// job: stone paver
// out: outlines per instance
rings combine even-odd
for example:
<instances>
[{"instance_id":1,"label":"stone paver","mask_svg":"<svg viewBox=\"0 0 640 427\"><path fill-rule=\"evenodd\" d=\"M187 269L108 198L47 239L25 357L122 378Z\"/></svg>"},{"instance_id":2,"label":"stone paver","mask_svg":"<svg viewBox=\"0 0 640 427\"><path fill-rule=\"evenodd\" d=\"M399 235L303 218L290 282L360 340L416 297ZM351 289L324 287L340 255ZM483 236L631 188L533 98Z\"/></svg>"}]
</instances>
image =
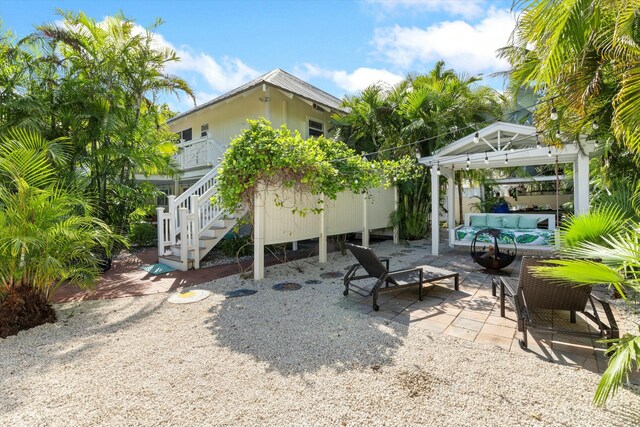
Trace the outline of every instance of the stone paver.
<instances>
[{"instance_id":1,"label":"stone paver","mask_svg":"<svg viewBox=\"0 0 640 427\"><path fill-rule=\"evenodd\" d=\"M466 251L454 250L439 257L428 257L424 263L458 272L460 276L460 285L458 291L453 290L453 279L441 281L426 289L422 301L417 301L417 292L407 291L400 293L381 294L379 301L380 312L376 313L370 309L372 298L364 298L359 305L368 304L370 314L391 320L428 333L443 334L512 352L526 354L559 364L579 367L595 372L603 372L607 365L607 359L601 344L592 339L564 335L536 332L528 334L528 349L524 350L518 345L523 333L517 331L516 316L511 307L507 305L505 317L501 317L498 298L492 295L491 283L493 277L474 264ZM508 269L511 276L516 278L519 272L520 258ZM589 325L579 317L577 326L588 331ZM561 312L558 316L569 316Z\"/></svg>"}]
</instances>

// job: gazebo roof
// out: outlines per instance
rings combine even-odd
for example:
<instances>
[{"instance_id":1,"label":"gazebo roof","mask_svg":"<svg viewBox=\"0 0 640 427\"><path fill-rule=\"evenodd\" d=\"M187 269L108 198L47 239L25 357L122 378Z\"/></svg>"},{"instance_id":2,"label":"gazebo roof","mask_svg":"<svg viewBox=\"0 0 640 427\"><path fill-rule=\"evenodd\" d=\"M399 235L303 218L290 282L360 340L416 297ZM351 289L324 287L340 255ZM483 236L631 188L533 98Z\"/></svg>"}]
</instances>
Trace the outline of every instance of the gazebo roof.
<instances>
[{"instance_id":1,"label":"gazebo roof","mask_svg":"<svg viewBox=\"0 0 640 427\"><path fill-rule=\"evenodd\" d=\"M477 131L478 137L478 142L474 142L476 131L434 152L432 156L420 158L420 162L427 165L433 165L438 164L442 167L461 169L467 168L467 158L471 169L537 165L554 163L557 156L559 163L566 163L573 162L582 149L587 156L595 150L595 144L581 138L580 144L574 143L565 143L562 147L548 146L538 143L536 127L503 122L496 122Z\"/></svg>"}]
</instances>

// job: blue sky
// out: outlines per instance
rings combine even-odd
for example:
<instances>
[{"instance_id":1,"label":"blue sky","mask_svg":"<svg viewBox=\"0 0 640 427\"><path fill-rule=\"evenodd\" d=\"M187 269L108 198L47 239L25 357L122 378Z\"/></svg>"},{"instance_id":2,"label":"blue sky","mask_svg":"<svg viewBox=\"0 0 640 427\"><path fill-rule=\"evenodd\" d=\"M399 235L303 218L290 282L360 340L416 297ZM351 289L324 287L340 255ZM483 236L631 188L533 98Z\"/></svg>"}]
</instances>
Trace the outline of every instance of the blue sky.
<instances>
[{"instance_id":1,"label":"blue sky","mask_svg":"<svg viewBox=\"0 0 640 427\"><path fill-rule=\"evenodd\" d=\"M56 9L82 11L98 21L120 11L143 27L150 25L158 17L166 21L157 31L157 43L174 48L182 59L181 63L173 65L167 70L185 78L195 90L199 103L207 101L264 73L279 67L338 97L356 93L371 83L382 81L393 84L409 72L427 72L438 59L444 59L448 66L459 72L485 75L506 69L506 63L495 58L495 50L505 45L516 21L510 12L511 0L341 0L235 0L168 0L90 1L0 0L0 15L5 29L9 29L21 37L33 31L35 25L59 20ZM183 111L191 107L187 100L170 99L169 103L176 110ZM485 82L498 89L502 89L502 80L489 79Z\"/></svg>"}]
</instances>

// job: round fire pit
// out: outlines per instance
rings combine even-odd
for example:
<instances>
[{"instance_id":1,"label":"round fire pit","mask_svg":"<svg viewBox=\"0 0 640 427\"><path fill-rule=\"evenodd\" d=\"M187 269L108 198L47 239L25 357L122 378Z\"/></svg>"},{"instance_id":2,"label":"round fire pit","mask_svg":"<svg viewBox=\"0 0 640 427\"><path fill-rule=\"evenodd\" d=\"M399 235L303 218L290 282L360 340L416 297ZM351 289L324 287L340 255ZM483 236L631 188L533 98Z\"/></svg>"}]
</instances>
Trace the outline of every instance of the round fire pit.
<instances>
[{"instance_id":1,"label":"round fire pit","mask_svg":"<svg viewBox=\"0 0 640 427\"><path fill-rule=\"evenodd\" d=\"M479 231L475 236L471 245L471 258L478 264L488 270L496 271L505 268L515 260L517 252L516 243L513 235L494 228L486 228ZM499 244L508 244L513 246L513 249L501 249Z\"/></svg>"}]
</instances>

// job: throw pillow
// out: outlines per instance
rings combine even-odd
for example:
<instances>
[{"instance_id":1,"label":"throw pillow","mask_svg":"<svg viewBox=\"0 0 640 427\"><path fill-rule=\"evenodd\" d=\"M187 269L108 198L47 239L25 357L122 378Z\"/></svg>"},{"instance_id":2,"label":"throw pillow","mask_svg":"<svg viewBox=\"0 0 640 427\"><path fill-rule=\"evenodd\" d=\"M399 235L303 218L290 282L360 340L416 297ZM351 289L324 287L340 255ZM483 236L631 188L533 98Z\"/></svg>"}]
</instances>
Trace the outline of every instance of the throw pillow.
<instances>
[{"instance_id":1,"label":"throw pillow","mask_svg":"<svg viewBox=\"0 0 640 427\"><path fill-rule=\"evenodd\" d=\"M507 215L503 217L503 225L502 225L504 228L515 229L519 227L519 221L520 215Z\"/></svg>"},{"instance_id":2,"label":"throw pillow","mask_svg":"<svg viewBox=\"0 0 640 427\"><path fill-rule=\"evenodd\" d=\"M539 217L531 215L521 215L519 221L518 228L523 229L533 229L537 228L539 219Z\"/></svg>"},{"instance_id":3,"label":"throw pillow","mask_svg":"<svg viewBox=\"0 0 640 427\"><path fill-rule=\"evenodd\" d=\"M486 227L487 225L487 216L485 215L471 215L470 218L470 226L475 227Z\"/></svg>"},{"instance_id":4,"label":"throw pillow","mask_svg":"<svg viewBox=\"0 0 640 427\"><path fill-rule=\"evenodd\" d=\"M503 226L503 216L493 215L488 215L487 218L487 227L496 228L502 228Z\"/></svg>"}]
</instances>

